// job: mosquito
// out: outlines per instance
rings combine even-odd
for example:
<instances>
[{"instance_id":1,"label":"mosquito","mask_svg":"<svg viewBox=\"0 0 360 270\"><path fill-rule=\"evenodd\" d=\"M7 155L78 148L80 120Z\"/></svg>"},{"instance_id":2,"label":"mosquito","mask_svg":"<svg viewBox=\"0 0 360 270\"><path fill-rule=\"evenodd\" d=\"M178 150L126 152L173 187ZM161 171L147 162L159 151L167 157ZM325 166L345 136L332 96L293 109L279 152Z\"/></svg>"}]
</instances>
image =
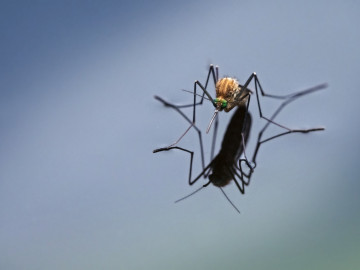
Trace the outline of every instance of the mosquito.
<instances>
[{"instance_id":1,"label":"mosquito","mask_svg":"<svg viewBox=\"0 0 360 270\"><path fill-rule=\"evenodd\" d=\"M276 138L292 133L306 133L325 130L321 127L308 129L291 129L274 121L275 118L286 105L300 97L327 87L327 84L321 84L302 91L283 96L266 94L263 90L256 73L252 73L244 85L240 85L236 79L229 77L218 79L218 67L214 67L210 65L205 87L197 80L194 84L194 100L193 104L187 105L176 105L169 103L157 96L154 97L166 106L171 107L180 113L190 124L188 128L180 137L176 142L167 147L155 149L153 152L167 151L173 149L184 151L190 154L189 185L193 185L202 176L209 179L208 183L187 196L177 201L180 201L192 195L211 183L215 186L219 187L225 196L237 211L238 210L225 193L222 188L227 185L233 180L242 194L245 192L245 185L249 185L252 174L256 165L256 158L261 145ZM204 164L204 159L201 130L195 125L196 106L201 105L204 99L210 100L216 109L211 119L207 129L207 134L215 118L215 123L211 154L211 161L206 167ZM266 123L259 133L254 153L250 162L247 158L245 148L250 133L251 121L251 117L248 111L252 91L247 88L252 80L254 80L257 102L260 118L265 119ZM185 135L189 131L191 127L194 127L198 133L200 143L200 147L203 170L195 179L191 180L193 156L194 152L176 145ZM224 136L220 152L214 159L213 157L218 124L217 113L223 110L227 112L231 111L235 106L237 108L230 121ZM259 90L262 96L285 100L270 117L265 117L262 112L260 105ZM269 124L274 124L286 130L286 131L262 140L262 137ZM216 92L216 97L214 100L206 89L211 75L214 81ZM193 105L193 120L191 121L181 110L181 108L189 107ZM200 96L196 92L198 85L203 91L200 102L196 103L196 96ZM245 162L247 169L242 169ZM244 157L240 159L242 153Z\"/></svg>"}]
</instances>

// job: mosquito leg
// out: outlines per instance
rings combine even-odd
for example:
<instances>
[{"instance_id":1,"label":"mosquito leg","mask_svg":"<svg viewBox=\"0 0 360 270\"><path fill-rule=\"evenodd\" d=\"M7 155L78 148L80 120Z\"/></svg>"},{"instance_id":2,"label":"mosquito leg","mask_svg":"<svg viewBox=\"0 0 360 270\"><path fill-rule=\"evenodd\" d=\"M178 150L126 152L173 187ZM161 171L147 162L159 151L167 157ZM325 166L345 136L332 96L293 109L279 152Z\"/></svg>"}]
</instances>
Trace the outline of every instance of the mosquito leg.
<instances>
[{"instance_id":1,"label":"mosquito leg","mask_svg":"<svg viewBox=\"0 0 360 270\"><path fill-rule=\"evenodd\" d=\"M210 78L210 74L211 74L213 79L214 84L214 88L215 87L218 80L219 73L219 69L217 65L215 68L215 69L214 71L214 66L211 64L209 68L209 70L207 78L205 85L205 89L207 89L208 83Z\"/></svg>"},{"instance_id":2,"label":"mosquito leg","mask_svg":"<svg viewBox=\"0 0 360 270\"><path fill-rule=\"evenodd\" d=\"M195 179L191 180L189 178L189 185L193 185L198 179L200 179L201 176L208 175L209 170L211 170L211 162ZM210 183L205 184L207 185L203 185L206 186Z\"/></svg>"},{"instance_id":3,"label":"mosquito leg","mask_svg":"<svg viewBox=\"0 0 360 270\"><path fill-rule=\"evenodd\" d=\"M203 97L204 97L205 93L212 102L213 98L211 96L206 90L207 89L210 77L211 74L213 79L214 85L215 86L218 79L218 67L217 65L214 70L214 66L212 64L209 66L209 70L206 81L205 86L203 89L204 90Z\"/></svg>"},{"instance_id":4,"label":"mosquito leg","mask_svg":"<svg viewBox=\"0 0 360 270\"><path fill-rule=\"evenodd\" d=\"M205 184L204 183L203 187L207 187L211 182L210 180Z\"/></svg>"},{"instance_id":5,"label":"mosquito leg","mask_svg":"<svg viewBox=\"0 0 360 270\"><path fill-rule=\"evenodd\" d=\"M193 117L192 121L179 109L181 108L190 106L188 105L175 105L168 102L158 96L155 96L155 100L156 99L163 103L165 106L170 107L177 111L180 115L184 117L186 121L190 123L190 125L185 131L175 142L168 146L166 148L170 149L180 142L178 141L180 141L187 133L193 126L198 134L200 146L201 156L203 169L205 165L204 156L204 152L203 148L202 137L200 129L195 125L196 117L196 106L202 104L204 95L206 94L211 101L213 100L211 96L206 89L210 78L211 74L216 85L216 76L213 65L210 65L210 66L206 82L204 87L199 81L195 81L194 86L194 92L193 94L194 98L192 106L193 106ZM196 92L198 86L199 87L203 90L203 95L200 102L196 104L196 100L197 94ZM164 149L165 148L163 148L158 148L153 151L153 153L160 152L157 150Z\"/></svg>"},{"instance_id":6,"label":"mosquito leg","mask_svg":"<svg viewBox=\"0 0 360 270\"><path fill-rule=\"evenodd\" d=\"M295 92L290 94L284 95L276 95L265 93L256 74L257 73L253 73L255 77L255 80L259 87L262 96L267 97L278 99L286 99L295 97L299 97L310 93L313 92L323 89L327 87L327 83L323 83L310 88L305 90Z\"/></svg>"},{"instance_id":7,"label":"mosquito leg","mask_svg":"<svg viewBox=\"0 0 360 270\"><path fill-rule=\"evenodd\" d=\"M250 135L250 131L252 122L251 115L249 111L249 107L250 101L251 96L249 95L246 108L246 112L244 117L241 135L241 141L242 151L243 153L247 164L249 164L249 161L246 154L246 144ZM253 169L250 165L251 170L253 170Z\"/></svg>"},{"instance_id":8,"label":"mosquito leg","mask_svg":"<svg viewBox=\"0 0 360 270\"><path fill-rule=\"evenodd\" d=\"M244 139L244 135L243 133L241 134L242 138L242 143L244 151L243 150L244 156L244 158L240 159L239 162L239 167L238 167L235 165L237 169L239 169L241 174L240 178L242 181L244 176L248 178L248 182L249 184L250 180L252 173L253 173L256 166L255 160L252 160L251 164L247 157L245 147L246 144ZM246 174L242 168L242 162L245 162L249 170L248 174L247 172Z\"/></svg>"},{"instance_id":9,"label":"mosquito leg","mask_svg":"<svg viewBox=\"0 0 360 270\"><path fill-rule=\"evenodd\" d=\"M176 147L171 147L161 148L154 150L154 153L164 151L168 151L172 149L176 149L186 152L190 154L190 159L189 176L189 182L191 181L192 169L193 162L193 158L194 152L191 151L187 149L181 147L175 146Z\"/></svg>"},{"instance_id":10,"label":"mosquito leg","mask_svg":"<svg viewBox=\"0 0 360 270\"><path fill-rule=\"evenodd\" d=\"M274 124L280 127L289 131L291 130L291 129L272 120L274 120L274 119L277 115L286 105L300 97L311 93L322 89L328 86L326 85L328 84L321 84L302 91L300 91L287 95L276 95L266 94L263 89L257 76L254 72L253 74L255 83L255 89L257 101L259 112L260 117L264 119L269 122L264 126L263 131L267 128L270 123ZM271 118L268 118L263 115L261 108L259 96L259 90L262 96L264 96L273 98L278 99L285 99L285 100L279 107L272 116Z\"/></svg>"},{"instance_id":11,"label":"mosquito leg","mask_svg":"<svg viewBox=\"0 0 360 270\"><path fill-rule=\"evenodd\" d=\"M278 95L266 94L263 89L257 76L254 72L255 89L257 101L258 108L260 117L266 120L267 122L261 130L258 135L258 139L255 151L253 155L252 162L256 164L256 157L261 144L284 135L292 133L307 133L317 131L321 131L325 129L321 127L317 128L305 129L292 129L278 123L274 121L274 120L284 107L298 98L305 95L309 94L327 87L327 84L323 84L317 85L313 87L287 95L282 96ZM270 118L265 117L262 112L260 103L259 92L260 90L261 95L267 97L278 99L286 99L280 105ZM262 139L263 134L270 124L270 123L278 126L286 130L286 132L280 133L276 135L263 140Z\"/></svg>"},{"instance_id":12,"label":"mosquito leg","mask_svg":"<svg viewBox=\"0 0 360 270\"><path fill-rule=\"evenodd\" d=\"M265 117L262 116L262 114L259 100L258 96L258 92L257 91L258 106L260 114L260 116L268 121L260 132L259 134L260 140L258 141L261 141L261 137L263 133L267 128L270 123L272 123L281 127L287 130L287 132L281 133L265 140L261 142L263 142L268 141L277 137L291 133L307 133L315 131L321 131L325 129L322 127L307 129L291 129L282 125L279 124L273 121L277 115L281 112L282 109L290 103L296 100L297 98L302 96L313 92L324 88L327 84L322 84L293 94L284 101L272 115L269 119Z\"/></svg>"},{"instance_id":13,"label":"mosquito leg","mask_svg":"<svg viewBox=\"0 0 360 270\"><path fill-rule=\"evenodd\" d=\"M278 134L267 138L266 139L262 139L263 134L270 122L267 122L263 128L259 133L258 135L257 144L252 158L252 162L256 164L256 159L260 146L264 143L280 137L288 134L295 133L307 133L319 131L323 131L325 129L322 127L306 129L288 129L287 127L287 131ZM272 116L271 119L272 121L276 116L283 108L284 107L294 99L292 99L286 101L282 103Z\"/></svg>"},{"instance_id":14,"label":"mosquito leg","mask_svg":"<svg viewBox=\"0 0 360 270\"><path fill-rule=\"evenodd\" d=\"M175 201L175 203L177 203L188 198L201 190L205 187L209 185L210 184L210 180L209 182L205 184L189 194ZM203 171L202 175L204 173ZM201 177L201 174L200 175Z\"/></svg>"},{"instance_id":15,"label":"mosquito leg","mask_svg":"<svg viewBox=\"0 0 360 270\"><path fill-rule=\"evenodd\" d=\"M251 177L253 173L256 166L257 165L253 162L251 162L255 165L251 165L249 161L246 159L241 159L240 158L239 163L238 167L235 163L235 168L239 170L241 175L239 176L242 181L248 185L249 185ZM243 170L242 163L244 162L248 168L248 173ZM245 177L249 180L248 181L244 181L244 177Z\"/></svg>"},{"instance_id":16,"label":"mosquito leg","mask_svg":"<svg viewBox=\"0 0 360 270\"><path fill-rule=\"evenodd\" d=\"M214 82L216 86L216 83L219 79L219 67L217 66L215 66L215 75Z\"/></svg>"},{"instance_id":17,"label":"mosquito leg","mask_svg":"<svg viewBox=\"0 0 360 270\"><path fill-rule=\"evenodd\" d=\"M236 173L232 168L228 168L231 175L232 175L232 179L233 179L241 194L244 194L245 192L244 183L246 183L242 180L240 176L239 177L241 180L242 185L240 186L239 182L236 179L235 174L237 175Z\"/></svg>"},{"instance_id":18,"label":"mosquito leg","mask_svg":"<svg viewBox=\"0 0 360 270\"><path fill-rule=\"evenodd\" d=\"M189 185L192 185L202 176L210 169L210 163L205 169L203 166L203 171L193 180L191 180L192 176L193 158L194 152L184 148L176 146L172 146L174 147L169 147L161 148L154 150L154 153L164 151L168 151L173 149L177 149L188 153L190 154L190 161L189 172L189 176L188 181Z\"/></svg>"},{"instance_id":19,"label":"mosquito leg","mask_svg":"<svg viewBox=\"0 0 360 270\"><path fill-rule=\"evenodd\" d=\"M187 134L187 133L193 126L198 134L200 146L202 164L203 168L205 166L204 153L202 139L202 135L200 129L195 125L196 119L196 90L198 85L203 89L206 91L203 87L200 82L196 81L194 84L194 92L193 113L193 117L192 121L180 110L179 106L170 103L161 98L162 97L155 96L155 100L156 99L163 103L165 106L170 107L177 111L180 115L184 117L186 121L190 123L190 125L185 131L175 142L168 146L164 148L170 149L180 142L179 141ZM153 152L153 153L160 152L156 148ZM161 148L159 149L165 149Z\"/></svg>"},{"instance_id":20,"label":"mosquito leg","mask_svg":"<svg viewBox=\"0 0 360 270\"><path fill-rule=\"evenodd\" d=\"M214 128L212 142L210 158L210 160L213 160L214 156L215 147L216 143L216 140L218 128L218 124L219 120L218 121L218 116L217 115L215 121L214 125Z\"/></svg>"},{"instance_id":21,"label":"mosquito leg","mask_svg":"<svg viewBox=\"0 0 360 270\"><path fill-rule=\"evenodd\" d=\"M240 214L240 212L238 208L237 208L226 194L222 188L220 187L219 187L223 194L231 205L232 205L235 210Z\"/></svg>"},{"instance_id":22,"label":"mosquito leg","mask_svg":"<svg viewBox=\"0 0 360 270\"><path fill-rule=\"evenodd\" d=\"M202 95L200 95L201 99L196 105L202 105L204 100L204 96L207 95L208 98L212 103L213 99L206 89L207 89L210 78L212 76L214 83L215 86L218 79L218 66L215 67L215 69L214 71L214 66L211 64L209 68L209 69L204 88L201 84L200 88L201 87L203 91ZM179 108L182 108L191 107L195 104L191 103L193 104L181 105L175 105ZM197 80L195 83L198 82Z\"/></svg>"},{"instance_id":23,"label":"mosquito leg","mask_svg":"<svg viewBox=\"0 0 360 270\"><path fill-rule=\"evenodd\" d=\"M204 186L201 186L201 187L197 189L189 194L175 201L175 203L177 203L186 199L190 197L201 190L202 188L203 190Z\"/></svg>"},{"instance_id":24,"label":"mosquito leg","mask_svg":"<svg viewBox=\"0 0 360 270\"><path fill-rule=\"evenodd\" d=\"M163 151L166 149L170 150L173 147L177 144L178 144L180 140L184 137L191 128L192 126L195 129L198 135L200 147L201 157L203 169L205 165L204 157L204 153L202 139L202 135L200 129L195 125L196 115L196 96L194 93L193 116L193 120L191 121L188 117L182 110L180 110L178 106L170 103L161 98L162 97L155 96L155 99L159 100L161 102L166 106L172 108L180 114L186 121L190 123L190 125L185 131L175 142L170 145L166 147L160 148L153 150L153 153L160 152L160 150ZM196 87L193 88L196 89Z\"/></svg>"}]
</instances>

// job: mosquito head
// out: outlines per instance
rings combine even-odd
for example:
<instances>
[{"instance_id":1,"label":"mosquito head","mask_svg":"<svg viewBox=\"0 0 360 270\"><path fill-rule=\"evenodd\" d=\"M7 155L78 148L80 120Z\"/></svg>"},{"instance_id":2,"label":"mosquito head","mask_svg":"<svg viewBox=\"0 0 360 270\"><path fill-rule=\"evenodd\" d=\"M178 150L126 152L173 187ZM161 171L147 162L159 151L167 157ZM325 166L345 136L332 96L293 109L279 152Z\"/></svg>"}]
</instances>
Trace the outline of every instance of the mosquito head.
<instances>
[{"instance_id":1,"label":"mosquito head","mask_svg":"<svg viewBox=\"0 0 360 270\"><path fill-rule=\"evenodd\" d=\"M234 108L234 107L242 105L248 101L248 98L252 91L248 89L241 86L235 78L226 77L219 80L216 84L216 97L213 101L213 104L216 109L206 131L207 134L211 127L212 123L216 117L219 111L223 111L228 112Z\"/></svg>"},{"instance_id":2,"label":"mosquito head","mask_svg":"<svg viewBox=\"0 0 360 270\"><path fill-rule=\"evenodd\" d=\"M216 84L216 99L214 100L214 104L217 108L217 104L221 103L221 110L228 112L236 106L238 106L242 103L247 101L247 96L252 92L248 89L243 88L235 78L226 77L219 80Z\"/></svg>"}]
</instances>

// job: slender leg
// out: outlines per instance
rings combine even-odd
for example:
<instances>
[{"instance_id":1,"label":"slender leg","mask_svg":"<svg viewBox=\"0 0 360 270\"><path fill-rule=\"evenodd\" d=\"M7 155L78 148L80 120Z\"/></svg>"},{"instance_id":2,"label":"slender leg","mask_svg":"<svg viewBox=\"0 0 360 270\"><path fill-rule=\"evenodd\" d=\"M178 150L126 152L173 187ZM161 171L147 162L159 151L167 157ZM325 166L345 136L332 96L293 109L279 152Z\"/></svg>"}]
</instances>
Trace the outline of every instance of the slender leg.
<instances>
[{"instance_id":1,"label":"slender leg","mask_svg":"<svg viewBox=\"0 0 360 270\"><path fill-rule=\"evenodd\" d=\"M165 106L170 107L174 109L181 115L190 123L190 125L185 131L175 142L170 145L166 147L160 148L154 150L153 153L159 152L168 149L170 149L179 143L179 142L187 133L193 126L198 134L200 146L201 156L203 168L205 163L204 158L204 153L202 139L202 135L200 129L195 125L196 119L196 91L197 87L195 86L200 85L202 88L202 85L197 80L194 84L194 92L193 113L193 117L192 121L180 110L179 106L175 105L172 104L168 102L157 96L154 97L165 105Z\"/></svg>"},{"instance_id":2,"label":"slender leg","mask_svg":"<svg viewBox=\"0 0 360 270\"><path fill-rule=\"evenodd\" d=\"M210 65L207 77L205 84L205 86L202 86L199 81L195 81L195 85L197 82L200 84L199 87L202 88L203 92L201 96L200 94L201 100L197 103L195 103L195 105L202 105L204 100L204 96L206 95L209 100L212 101L214 100L208 92L207 89L210 78L210 76L212 76L214 83L215 86L218 79L218 67L216 66L214 71L214 66L212 65ZM190 104L182 105L174 105L177 106L179 108L183 108L190 107L194 106L194 102ZM189 92L191 92L190 90Z\"/></svg>"},{"instance_id":3,"label":"slender leg","mask_svg":"<svg viewBox=\"0 0 360 270\"><path fill-rule=\"evenodd\" d=\"M199 128L195 125L196 119L196 106L202 104L204 99L205 93L211 101L213 100L211 96L206 89L208 85L211 74L216 85L216 78L218 71L217 66L215 71L214 66L210 65L209 71L206 79L205 88L199 81L195 81L194 86L194 90L193 95L194 99L192 104L186 105L175 105L168 102L158 96L155 96L155 100L156 99L164 104L165 106L170 107L177 111L181 115L191 124L185 131L175 142L170 145L166 147L160 148L153 150L153 153L171 149L173 147L178 144L180 140L181 140L193 126L198 134L200 146L201 156L203 168L205 165L202 138L201 132ZM181 108L188 107L193 105L193 116L192 121L179 109ZM197 92L196 94L197 87L200 87L203 92L200 102L196 103Z\"/></svg>"},{"instance_id":4,"label":"slender leg","mask_svg":"<svg viewBox=\"0 0 360 270\"><path fill-rule=\"evenodd\" d=\"M240 171L240 175L236 174L241 180L244 184L249 185L250 183L251 177L253 173L256 166L256 165L253 161L253 165L249 163L249 161L248 160L243 158L239 160L239 165L234 164L235 168ZM248 172L245 172L243 168L242 163L245 163L247 167ZM244 180L247 179L247 181Z\"/></svg>"},{"instance_id":5,"label":"slender leg","mask_svg":"<svg viewBox=\"0 0 360 270\"><path fill-rule=\"evenodd\" d=\"M253 156L250 163L246 155L244 137L242 138L242 142L244 149L244 158L239 159L239 164L236 168L240 170L240 178L243 182L245 176L248 180L248 185L252 175L256 166L256 158L261 145L266 142L270 141L276 138L292 133L307 133L317 131L321 131L325 129L321 127L317 128L305 129L291 129L275 122L274 120L283 108L290 103L300 97L314 92L321 89L325 88L328 84L321 84L302 91L297 92L287 95L282 96L276 95L266 94L263 89L258 79L257 75L254 73L249 77L248 82L253 76L255 83L255 89L257 101L260 117L266 120L267 122L261 130L258 135L257 143L255 149ZM259 89L262 96L278 99L285 99L285 100L272 115L270 118L265 117L262 112L260 103L259 94ZM285 129L286 131L270 137L262 139L263 134L268 127L270 123L274 124L280 127ZM245 163L249 170L247 174L244 170L243 165Z\"/></svg>"},{"instance_id":6,"label":"slender leg","mask_svg":"<svg viewBox=\"0 0 360 270\"><path fill-rule=\"evenodd\" d=\"M235 210L240 214L240 212L238 208L237 208L226 194L222 188L220 187L219 187L223 194L231 205L232 205Z\"/></svg>"},{"instance_id":7,"label":"slender leg","mask_svg":"<svg viewBox=\"0 0 360 270\"><path fill-rule=\"evenodd\" d=\"M296 92L292 94L284 96L280 96L265 94L260 84L256 76L255 85L257 100L260 116L260 117L268 121L264 126L259 132L256 147L252 158L252 162L256 165L256 159L260 146L264 143L272 140L279 137L292 133L306 133L325 130L321 127L306 129L291 129L277 123L273 121L283 108L300 97L314 92L321 89L325 88L328 84L321 84L302 91ZM285 99L275 111L270 118L265 118L262 114L259 98L258 87L260 88L260 91L263 96L279 99ZM281 127L285 129L286 131L273 136L269 137L265 139L262 139L263 134L268 127L270 123L274 124ZM239 166L241 167L242 160L239 160ZM251 177L252 172L251 170L250 175Z\"/></svg>"},{"instance_id":8,"label":"slender leg","mask_svg":"<svg viewBox=\"0 0 360 270\"><path fill-rule=\"evenodd\" d=\"M165 106L173 108L175 110L182 116L190 123L190 125L186 130L175 142L170 145L166 147L160 148L153 150L153 153L155 153L172 149L185 135L193 126L198 135L199 140L201 157L202 161L202 166L204 167L205 166L203 145L202 140L202 135L200 129L195 125L195 121L191 121L177 106L170 103L157 96L154 97L165 105ZM195 120L195 112L194 115L193 120ZM194 107L194 113L195 111L195 105Z\"/></svg>"},{"instance_id":9,"label":"slender leg","mask_svg":"<svg viewBox=\"0 0 360 270\"><path fill-rule=\"evenodd\" d=\"M256 166L256 165L255 161L250 162L247 157L246 155L245 146L244 136L242 132L241 137L242 135L242 142L244 149L244 158L239 159L239 165L238 167L235 163L236 168L240 171L241 175L240 177L242 181L244 181L244 177L248 178L247 184L248 183L250 182L251 173L252 174ZM248 171L248 173L247 173L243 170L242 163L245 163L247 167Z\"/></svg>"},{"instance_id":10,"label":"slender leg","mask_svg":"<svg viewBox=\"0 0 360 270\"><path fill-rule=\"evenodd\" d=\"M238 174L234 168L230 167L229 169L228 167L230 174L231 172L232 178L233 179L241 194L244 194L245 192L245 186L244 188L245 181L243 181L243 176ZM240 185L235 176L236 176L240 179L241 185Z\"/></svg>"},{"instance_id":11,"label":"slender leg","mask_svg":"<svg viewBox=\"0 0 360 270\"><path fill-rule=\"evenodd\" d=\"M176 146L172 146L174 147L165 148L161 148L153 151L159 152L162 151L168 151L173 149L177 149L188 153L190 154L190 159L189 176L188 181L189 185L192 185L200 179L200 177L207 173L207 171L211 169L210 164L211 166L211 162L207 167L204 168L203 166L203 171L194 179L192 181L192 172L193 158L194 152L184 148Z\"/></svg>"},{"instance_id":12,"label":"slender leg","mask_svg":"<svg viewBox=\"0 0 360 270\"><path fill-rule=\"evenodd\" d=\"M242 127L241 138L242 151L245 159L244 159L249 166L249 167L252 171L255 167L256 166L251 166L246 154L246 144L248 140L250 133L251 126L252 122L251 115L249 111L249 107L251 96L249 95L246 107L246 113L244 119L244 123ZM241 169L241 173L243 173L242 171Z\"/></svg>"},{"instance_id":13,"label":"slender leg","mask_svg":"<svg viewBox=\"0 0 360 270\"><path fill-rule=\"evenodd\" d=\"M276 116L282 109L284 106L298 98L307 94L323 89L328 86L326 85L328 84L321 84L302 91L297 92L287 95L276 95L266 94L263 89L257 76L255 72L249 77L253 76L255 81L255 89L257 101L260 117L268 121L268 122L263 129L264 130L268 127L269 123L271 123L289 131L291 131L291 129L272 120L276 117ZM259 89L262 96L278 99L285 99L285 100L275 112L272 116L271 118L268 118L263 115L261 108L259 96Z\"/></svg>"},{"instance_id":14,"label":"slender leg","mask_svg":"<svg viewBox=\"0 0 360 270\"><path fill-rule=\"evenodd\" d=\"M211 160L213 160L214 156L214 154L216 143L217 132L218 128L218 124L219 120L218 119L218 115L215 120L214 127L212 142L211 150L210 159Z\"/></svg>"}]
</instances>

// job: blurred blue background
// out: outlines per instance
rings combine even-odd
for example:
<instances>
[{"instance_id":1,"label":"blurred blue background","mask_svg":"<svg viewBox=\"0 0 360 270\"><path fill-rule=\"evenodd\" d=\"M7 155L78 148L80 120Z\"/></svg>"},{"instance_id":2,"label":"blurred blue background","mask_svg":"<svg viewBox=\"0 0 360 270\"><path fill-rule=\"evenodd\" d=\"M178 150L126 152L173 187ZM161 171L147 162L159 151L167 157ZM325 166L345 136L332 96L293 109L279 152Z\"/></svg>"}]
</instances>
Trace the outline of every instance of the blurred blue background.
<instances>
[{"instance_id":1,"label":"blurred blue background","mask_svg":"<svg viewBox=\"0 0 360 270\"><path fill-rule=\"evenodd\" d=\"M359 163L360 34L358 30L360 5L357 1L339 1L9 1L1 1L0 13L0 269L240 269L358 269L360 264ZM265 90L274 94L286 94L323 82L330 84L327 89L302 98L289 105L278 118L279 122L295 128L326 126L325 132L290 135L263 145L258 155L258 165L245 195L240 195L233 184L224 189L242 214L237 214L218 189L211 186L179 204L172 203L204 183L189 187L187 183L189 158L182 152L152 153L153 149L174 142L188 125L177 113L161 105L152 95L157 94L172 102L183 104L191 101L191 95L179 90L192 90L194 80L204 82L210 62L220 66L220 75L236 76L243 84L252 72L256 71ZM197 135L192 130L180 144L195 151L195 174L200 171ZM204 131L214 110L208 103L199 109L198 125ZM253 102L251 106L254 122L249 149L254 145L257 131L262 125ZM262 101L265 114L269 115L279 103L265 97ZM223 112L220 116L219 143L230 115ZM210 135L204 135L208 163Z\"/></svg>"}]
</instances>

